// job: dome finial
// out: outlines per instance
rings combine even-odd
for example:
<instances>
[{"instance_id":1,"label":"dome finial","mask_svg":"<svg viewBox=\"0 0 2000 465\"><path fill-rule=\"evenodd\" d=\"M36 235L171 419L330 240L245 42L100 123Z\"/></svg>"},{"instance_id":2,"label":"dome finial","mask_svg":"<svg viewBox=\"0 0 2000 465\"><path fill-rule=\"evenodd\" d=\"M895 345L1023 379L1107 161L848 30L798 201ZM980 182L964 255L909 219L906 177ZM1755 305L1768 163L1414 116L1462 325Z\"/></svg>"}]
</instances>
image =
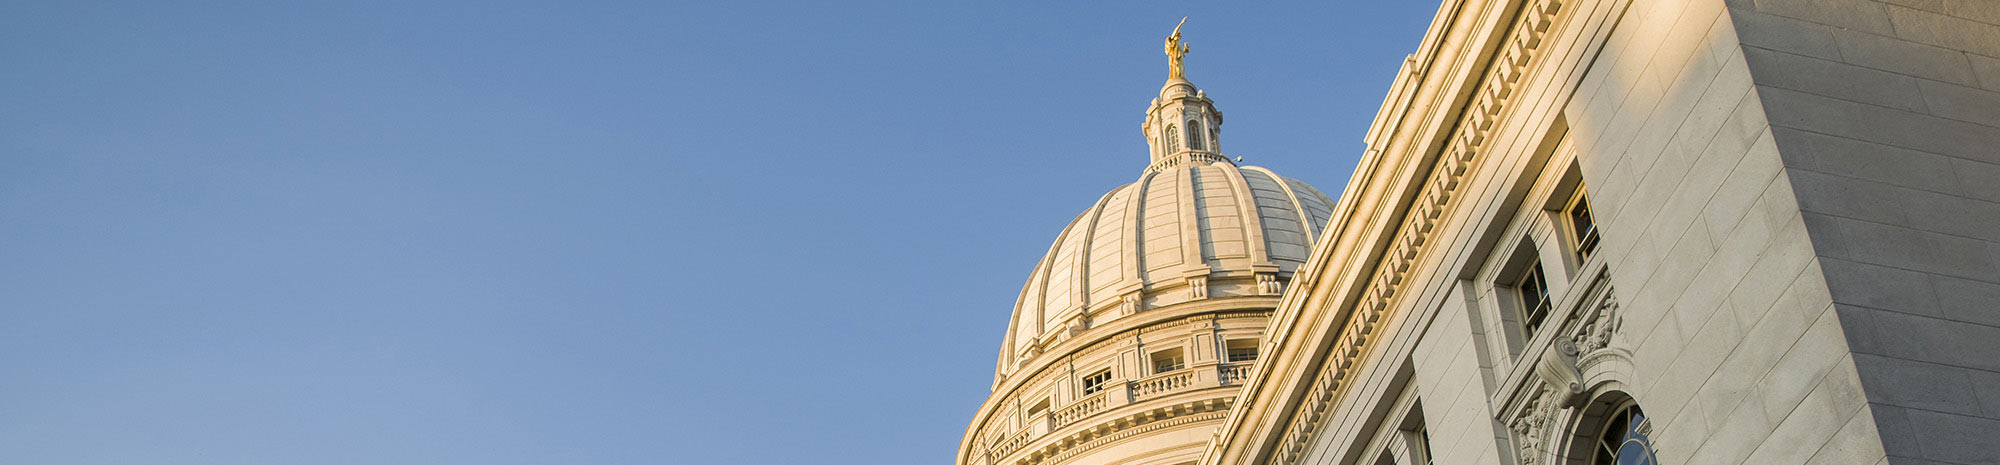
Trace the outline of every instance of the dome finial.
<instances>
[{"instance_id":1,"label":"dome finial","mask_svg":"<svg viewBox=\"0 0 2000 465\"><path fill-rule=\"evenodd\" d=\"M1165 41L1165 53L1169 56L1170 80L1185 80L1183 60L1185 55L1189 50L1188 45L1181 41L1180 32L1181 27L1185 24L1188 17L1184 17L1176 27L1173 32Z\"/></svg>"}]
</instances>

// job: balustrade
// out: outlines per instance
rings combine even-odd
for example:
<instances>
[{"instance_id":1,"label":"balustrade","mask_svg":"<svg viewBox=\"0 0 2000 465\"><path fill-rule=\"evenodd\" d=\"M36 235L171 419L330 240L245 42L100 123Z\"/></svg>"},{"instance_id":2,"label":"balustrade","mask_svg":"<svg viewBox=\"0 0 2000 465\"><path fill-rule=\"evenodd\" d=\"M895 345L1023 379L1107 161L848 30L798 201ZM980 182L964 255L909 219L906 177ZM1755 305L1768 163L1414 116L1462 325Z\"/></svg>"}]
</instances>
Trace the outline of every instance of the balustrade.
<instances>
[{"instance_id":1,"label":"balustrade","mask_svg":"<svg viewBox=\"0 0 2000 465\"><path fill-rule=\"evenodd\" d=\"M1026 444L1034 432L1033 429L1024 429L1006 440L998 443L988 451L988 462L993 463L1003 457Z\"/></svg>"},{"instance_id":2,"label":"balustrade","mask_svg":"<svg viewBox=\"0 0 2000 465\"><path fill-rule=\"evenodd\" d=\"M1243 383L1249 379L1253 366L1253 362L1244 362L1240 363L1235 363L1223 364L1218 366L1218 379L1220 384L1225 385L1234 385Z\"/></svg>"},{"instance_id":3,"label":"balustrade","mask_svg":"<svg viewBox=\"0 0 2000 465\"><path fill-rule=\"evenodd\" d=\"M1135 401L1143 398L1172 392L1187 388L1192 384L1195 374L1194 370L1183 370L1159 375L1133 382L1131 386L1132 397Z\"/></svg>"},{"instance_id":4,"label":"balustrade","mask_svg":"<svg viewBox=\"0 0 2000 465\"><path fill-rule=\"evenodd\" d=\"M1128 400L1132 402L1198 388L1240 385L1249 379L1254 362L1204 364L1123 383L1113 384L1053 411L1029 417L1030 425L1002 439L993 441L985 451L990 463L994 463L1018 451L1036 439L1114 408L1125 405Z\"/></svg>"},{"instance_id":5,"label":"balustrade","mask_svg":"<svg viewBox=\"0 0 2000 465\"><path fill-rule=\"evenodd\" d=\"M1107 404L1106 396L1108 391L1100 391L1068 406L1051 417L1052 429L1069 425L1103 410Z\"/></svg>"}]
</instances>

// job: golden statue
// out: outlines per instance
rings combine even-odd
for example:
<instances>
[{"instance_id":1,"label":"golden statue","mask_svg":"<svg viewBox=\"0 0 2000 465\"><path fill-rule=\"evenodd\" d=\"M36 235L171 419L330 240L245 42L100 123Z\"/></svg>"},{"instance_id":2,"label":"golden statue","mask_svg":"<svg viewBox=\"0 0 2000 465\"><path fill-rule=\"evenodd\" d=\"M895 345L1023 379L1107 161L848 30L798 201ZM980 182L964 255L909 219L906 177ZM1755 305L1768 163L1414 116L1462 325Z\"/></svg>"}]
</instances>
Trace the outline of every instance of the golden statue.
<instances>
[{"instance_id":1,"label":"golden statue","mask_svg":"<svg viewBox=\"0 0 2000 465\"><path fill-rule=\"evenodd\" d=\"M1176 27L1173 33L1165 40L1165 53L1169 56L1170 74L1170 80L1176 79L1185 80L1184 73L1183 59L1188 50L1188 46L1180 40L1180 29L1188 18L1184 17Z\"/></svg>"}]
</instances>

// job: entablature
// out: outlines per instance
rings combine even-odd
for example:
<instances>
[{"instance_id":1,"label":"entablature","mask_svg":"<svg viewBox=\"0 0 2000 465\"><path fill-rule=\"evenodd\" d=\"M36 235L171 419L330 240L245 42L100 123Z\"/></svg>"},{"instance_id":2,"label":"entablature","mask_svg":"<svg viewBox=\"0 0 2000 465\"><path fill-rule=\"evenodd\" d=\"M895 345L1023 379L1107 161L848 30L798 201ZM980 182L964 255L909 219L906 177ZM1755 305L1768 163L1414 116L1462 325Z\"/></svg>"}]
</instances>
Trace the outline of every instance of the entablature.
<instances>
[{"instance_id":1,"label":"entablature","mask_svg":"<svg viewBox=\"0 0 2000 465\"><path fill-rule=\"evenodd\" d=\"M1387 315L1409 291L1412 275L1424 264L1441 223L1466 195L1465 188L1488 153L1527 76L1537 65L1545 40L1575 9L1565 9L1566 0L1465 2L1440 14L1424 44L1437 46L1433 63L1406 63L1398 82L1377 121L1377 127L1394 129L1370 134L1370 148L1338 204L1329 232L1316 245L1310 260L1298 270L1293 288L1283 298L1272 326L1266 367L1254 374L1216 444L1199 463L1215 465L1255 463L1296 464L1370 347Z\"/></svg>"}]
</instances>

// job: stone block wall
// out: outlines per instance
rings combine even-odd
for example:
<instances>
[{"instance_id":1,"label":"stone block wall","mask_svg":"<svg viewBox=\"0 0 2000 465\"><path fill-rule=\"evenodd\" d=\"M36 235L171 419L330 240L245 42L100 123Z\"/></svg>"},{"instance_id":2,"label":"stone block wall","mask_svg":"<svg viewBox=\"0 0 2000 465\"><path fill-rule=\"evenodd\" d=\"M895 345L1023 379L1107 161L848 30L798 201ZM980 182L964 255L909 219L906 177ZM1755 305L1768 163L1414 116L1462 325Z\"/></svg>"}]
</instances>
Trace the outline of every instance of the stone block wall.
<instances>
[{"instance_id":1,"label":"stone block wall","mask_svg":"<svg viewBox=\"0 0 2000 465\"><path fill-rule=\"evenodd\" d=\"M1733 0L1728 3L1749 69L1827 285L1889 463L2000 463L2000 353L2000 201L2000 2L1985 0Z\"/></svg>"},{"instance_id":2,"label":"stone block wall","mask_svg":"<svg viewBox=\"0 0 2000 465\"><path fill-rule=\"evenodd\" d=\"M1668 464L1732 464L1879 463L1885 455L1856 371L1858 360L1851 356L1824 270L1846 265L1821 259L1809 237L1810 224L1796 196L1801 178L1781 154L1792 133L1771 123L1772 88L1758 71L1769 58L1764 50L1742 44L1770 35L1769 27L1714 0L1633 0L1564 110L1593 207L1602 223L1604 257L1625 312L1625 334L1636 365L1627 387L1656 423L1654 437L1661 461ZM1801 39L1800 46L1824 46L1826 41Z\"/></svg>"},{"instance_id":3,"label":"stone block wall","mask_svg":"<svg viewBox=\"0 0 2000 465\"><path fill-rule=\"evenodd\" d=\"M1474 307L1465 297L1474 293L1469 284L1460 284L1451 289L1424 338L1412 352L1413 380L1419 397L1424 403L1426 415L1436 419L1427 421L1433 463L1496 465L1513 462L1502 460L1502 454L1512 454L1507 427L1494 419L1494 414L1488 403L1492 393L1488 387L1494 384L1485 357L1478 349L1487 336L1481 326L1472 324L1477 318L1467 314Z\"/></svg>"}]
</instances>

